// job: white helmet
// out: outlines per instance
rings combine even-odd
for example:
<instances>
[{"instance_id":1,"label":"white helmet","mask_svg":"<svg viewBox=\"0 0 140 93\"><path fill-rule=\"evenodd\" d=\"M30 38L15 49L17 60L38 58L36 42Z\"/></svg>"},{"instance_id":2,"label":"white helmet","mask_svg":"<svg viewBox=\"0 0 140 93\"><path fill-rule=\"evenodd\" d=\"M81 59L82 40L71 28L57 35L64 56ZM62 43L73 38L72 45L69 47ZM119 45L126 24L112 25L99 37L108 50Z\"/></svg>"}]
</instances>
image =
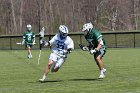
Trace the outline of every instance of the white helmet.
<instances>
[{"instance_id":1,"label":"white helmet","mask_svg":"<svg viewBox=\"0 0 140 93\"><path fill-rule=\"evenodd\" d=\"M29 30L33 29L32 28L32 27L29 23L27 26L28 31Z\"/></svg>"},{"instance_id":2,"label":"white helmet","mask_svg":"<svg viewBox=\"0 0 140 93\"><path fill-rule=\"evenodd\" d=\"M65 25L61 25L59 26L59 30L60 36L62 36L63 38L67 37L68 33L69 32L67 27Z\"/></svg>"},{"instance_id":3,"label":"white helmet","mask_svg":"<svg viewBox=\"0 0 140 93\"><path fill-rule=\"evenodd\" d=\"M83 29L82 30L83 32L87 30L89 32L93 27L92 23L90 22L91 23L87 23L83 25Z\"/></svg>"}]
</instances>

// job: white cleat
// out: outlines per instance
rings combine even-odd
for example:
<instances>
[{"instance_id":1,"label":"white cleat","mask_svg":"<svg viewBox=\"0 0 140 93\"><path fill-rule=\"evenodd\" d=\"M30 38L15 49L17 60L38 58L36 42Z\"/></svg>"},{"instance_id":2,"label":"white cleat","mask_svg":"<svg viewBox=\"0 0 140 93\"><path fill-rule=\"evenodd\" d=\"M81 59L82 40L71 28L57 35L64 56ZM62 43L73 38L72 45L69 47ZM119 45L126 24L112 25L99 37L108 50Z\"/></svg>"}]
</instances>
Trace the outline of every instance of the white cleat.
<instances>
[{"instance_id":1,"label":"white cleat","mask_svg":"<svg viewBox=\"0 0 140 93\"><path fill-rule=\"evenodd\" d=\"M99 79L103 79L105 76L106 75L102 74L99 76Z\"/></svg>"},{"instance_id":2,"label":"white cleat","mask_svg":"<svg viewBox=\"0 0 140 93\"><path fill-rule=\"evenodd\" d=\"M32 55L30 55L30 58L32 58Z\"/></svg>"},{"instance_id":3,"label":"white cleat","mask_svg":"<svg viewBox=\"0 0 140 93\"><path fill-rule=\"evenodd\" d=\"M103 79L105 76L106 69L103 69L103 74L100 74L99 79Z\"/></svg>"},{"instance_id":4,"label":"white cleat","mask_svg":"<svg viewBox=\"0 0 140 93\"><path fill-rule=\"evenodd\" d=\"M26 56L29 58L30 58L30 55Z\"/></svg>"},{"instance_id":5,"label":"white cleat","mask_svg":"<svg viewBox=\"0 0 140 93\"><path fill-rule=\"evenodd\" d=\"M29 55L26 57L31 58L32 58L32 55Z\"/></svg>"},{"instance_id":6,"label":"white cleat","mask_svg":"<svg viewBox=\"0 0 140 93\"><path fill-rule=\"evenodd\" d=\"M44 82L46 80L42 79L39 79L39 82Z\"/></svg>"}]
</instances>

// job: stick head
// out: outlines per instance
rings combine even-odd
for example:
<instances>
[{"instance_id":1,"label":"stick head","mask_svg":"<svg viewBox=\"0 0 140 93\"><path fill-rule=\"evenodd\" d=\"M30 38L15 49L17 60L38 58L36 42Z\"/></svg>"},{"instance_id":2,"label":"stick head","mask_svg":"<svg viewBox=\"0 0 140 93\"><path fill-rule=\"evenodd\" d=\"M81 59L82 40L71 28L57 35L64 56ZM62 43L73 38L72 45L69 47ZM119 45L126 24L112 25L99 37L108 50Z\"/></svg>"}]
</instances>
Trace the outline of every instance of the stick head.
<instances>
[{"instance_id":1,"label":"stick head","mask_svg":"<svg viewBox=\"0 0 140 93\"><path fill-rule=\"evenodd\" d=\"M22 45L22 43L15 43L18 45Z\"/></svg>"},{"instance_id":2,"label":"stick head","mask_svg":"<svg viewBox=\"0 0 140 93\"><path fill-rule=\"evenodd\" d=\"M41 49L38 57L38 66L40 62L41 51Z\"/></svg>"}]
</instances>

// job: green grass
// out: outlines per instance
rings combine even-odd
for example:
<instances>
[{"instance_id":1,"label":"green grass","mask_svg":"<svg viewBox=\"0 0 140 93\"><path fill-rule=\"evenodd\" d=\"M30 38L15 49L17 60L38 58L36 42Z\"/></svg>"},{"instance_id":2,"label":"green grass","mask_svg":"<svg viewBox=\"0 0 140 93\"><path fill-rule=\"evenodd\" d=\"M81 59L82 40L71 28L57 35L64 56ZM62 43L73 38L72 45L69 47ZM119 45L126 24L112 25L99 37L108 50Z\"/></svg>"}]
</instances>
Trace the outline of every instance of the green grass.
<instances>
[{"instance_id":1,"label":"green grass","mask_svg":"<svg viewBox=\"0 0 140 93\"><path fill-rule=\"evenodd\" d=\"M79 50L74 50L69 56L65 63L60 70L56 73L49 73L45 83L41 83L37 81L42 77L43 71L48 61L48 57L51 51L47 50L43 50L41 56L40 65L37 65L37 61L39 52L39 50L35 50L31 53L33 53L33 59L27 59L27 54L25 50L1 50L0 53L0 58L1 56L0 63L0 93L140 93L140 49L138 48L134 49L128 48L123 48L119 49L109 49L103 59L106 67L107 71L105 79L101 80L98 80L99 71L93 59L93 56L86 52Z\"/></svg>"}]
</instances>

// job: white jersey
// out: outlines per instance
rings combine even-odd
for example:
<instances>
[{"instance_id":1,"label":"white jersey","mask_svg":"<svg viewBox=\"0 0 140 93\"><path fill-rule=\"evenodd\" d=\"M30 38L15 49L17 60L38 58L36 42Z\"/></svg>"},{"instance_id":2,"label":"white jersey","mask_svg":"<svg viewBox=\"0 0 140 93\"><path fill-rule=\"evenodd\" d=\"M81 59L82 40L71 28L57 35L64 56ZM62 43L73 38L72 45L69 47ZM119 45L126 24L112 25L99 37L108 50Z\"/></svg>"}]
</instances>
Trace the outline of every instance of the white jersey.
<instances>
[{"instance_id":1,"label":"white jersey","mask_svg":"<svg viewBox=\"0 0 140 93\"><path fill-rule=\"evenodd\" d=\"M39 34L41 36L39 37L44 37L44 30L41 30Z\"/></svg>"},{"instance_id":2,"label":"white jersey","mask_svg":"<svg viewBox=\"0 0 140 93\"><path fill-rule=\"evenodd\" d=\"M66 56L67 54L67 49L72 48L70 49L74 49L74 44L72 39L68 36L64 39L62 39L60 38L60 34L59 33L57 34L49 41L50 45L51 47L52 45L52 52L61 56Z\"/></svg>"}]
</instances>

